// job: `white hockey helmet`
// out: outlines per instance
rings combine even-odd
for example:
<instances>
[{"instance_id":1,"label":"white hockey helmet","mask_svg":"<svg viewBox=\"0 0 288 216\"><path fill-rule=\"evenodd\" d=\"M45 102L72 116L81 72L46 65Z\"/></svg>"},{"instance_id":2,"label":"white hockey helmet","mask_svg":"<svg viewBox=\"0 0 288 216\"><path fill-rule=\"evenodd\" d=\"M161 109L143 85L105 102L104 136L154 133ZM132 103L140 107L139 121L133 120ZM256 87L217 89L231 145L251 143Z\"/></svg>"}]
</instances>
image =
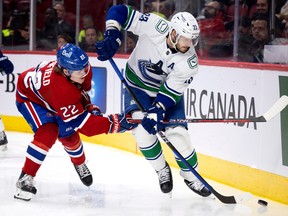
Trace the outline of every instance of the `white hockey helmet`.
<instances>
[{"instance_id":1,"label":"white hockey helmet","mask_svg":"<svg viewBox=\"0 0 288 216\"><path fill-rule=\"evenodd\" d=\"M170 22L170 36L173 29L174 30L176 31L176 40L175 42L171 41L174 46L178 43L180 36L183 36L184 38L192 40L192 44L195 46L197 45L199 37L200 31L197 21L193 15L187 12L177 12L172 18Z\"/></svg>"}]
</instances>

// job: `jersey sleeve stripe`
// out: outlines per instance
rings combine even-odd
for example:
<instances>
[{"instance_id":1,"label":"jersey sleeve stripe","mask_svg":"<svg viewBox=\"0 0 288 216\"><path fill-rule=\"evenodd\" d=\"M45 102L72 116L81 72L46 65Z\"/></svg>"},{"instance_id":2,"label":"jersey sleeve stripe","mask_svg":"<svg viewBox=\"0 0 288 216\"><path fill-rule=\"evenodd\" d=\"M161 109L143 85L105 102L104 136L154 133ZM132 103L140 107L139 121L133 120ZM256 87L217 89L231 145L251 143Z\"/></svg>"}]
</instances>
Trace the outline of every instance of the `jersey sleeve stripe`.
<instances>
[{"instance_id":1,"label":"jersey sleeve stripe","mask_svg":"<svg viewBox=\"0 0 288 216\"><path fill-rule=\"evenodd\" d=\"M128 18L125 24L124 25L124 29L127 30L129 29L132 24L133 21L135 16L136 12L134 9L133 11L131 7L128 7Z\"/></svg>"}]
</instances>

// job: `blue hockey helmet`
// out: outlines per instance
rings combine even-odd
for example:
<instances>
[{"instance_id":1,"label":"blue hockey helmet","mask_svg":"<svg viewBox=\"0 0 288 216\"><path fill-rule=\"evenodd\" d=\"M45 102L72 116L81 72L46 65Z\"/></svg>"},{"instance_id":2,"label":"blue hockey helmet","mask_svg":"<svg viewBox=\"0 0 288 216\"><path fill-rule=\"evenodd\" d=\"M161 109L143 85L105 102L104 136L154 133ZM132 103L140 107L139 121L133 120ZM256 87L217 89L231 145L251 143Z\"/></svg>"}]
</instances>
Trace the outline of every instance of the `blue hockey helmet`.
<instances>
[{"instance_id":1,"label":"blue hockey helmet","mask_svg":"<svg viewBox=\"0 0 288 216\"><path fill-rule=\"evenodd\" d=\"M65 45L61 47L61 48L57 53L57 59L58 65L62 68L66 69L69 71L77 71L81 70L87 66L89 62L89 59L87 54L81 49L77 46L69 43Z\"/></svg>"}]
</instances>

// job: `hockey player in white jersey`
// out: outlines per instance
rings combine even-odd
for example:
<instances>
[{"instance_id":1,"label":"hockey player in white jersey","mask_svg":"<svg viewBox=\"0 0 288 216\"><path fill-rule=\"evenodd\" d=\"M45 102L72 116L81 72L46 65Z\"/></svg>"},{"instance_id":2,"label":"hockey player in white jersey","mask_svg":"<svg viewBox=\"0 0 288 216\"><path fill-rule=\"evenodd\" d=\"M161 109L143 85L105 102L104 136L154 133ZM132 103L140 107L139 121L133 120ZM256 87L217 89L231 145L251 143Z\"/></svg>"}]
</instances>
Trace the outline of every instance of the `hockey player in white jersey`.
<instances>
[{"instance_id":1,"label":"hockey player in white jersey","mask_svg":"<svg viewBox=\"0 0 288 216\"><path fill-rule=\"evenodd\" d=\"M197 169L198 163L196 151L191 142L187 128L187 124L168 124L164 125L160 122L163 118L170 119L185 118L184 101L183 94L197 73L198 69L198 59L194 48L197 44L200 30L196 20L189 12L180 12L174 15L170 22L152 13L143 14L126 5L117 5L111 7L107 13L105 37L103 41L96 43L96 50L99 60L104 61L114 56L114 55L121 44L122 36L121 30L130 31L139 36L139 38L135 48L128 59L124 76L129 86L147 112L157 114L157 130L164 130L166 136L174 146L193 168ZM136 105L131 96L126 90L125 95L125 112L130 113L134 119L143 119L142 124L133 130L133 134L140 149L144 156L151 164L158 175L160 187L163 193L170 193L173 188L173 181L171 171L169 166L165 159L160 143L157 137L153 119L146 118ZM193 174L180 159L175 156L176 161L180 168L180 174L189 188L198 194L205 197L210 195L211 193Z\"/></svg>"}]
</instances>

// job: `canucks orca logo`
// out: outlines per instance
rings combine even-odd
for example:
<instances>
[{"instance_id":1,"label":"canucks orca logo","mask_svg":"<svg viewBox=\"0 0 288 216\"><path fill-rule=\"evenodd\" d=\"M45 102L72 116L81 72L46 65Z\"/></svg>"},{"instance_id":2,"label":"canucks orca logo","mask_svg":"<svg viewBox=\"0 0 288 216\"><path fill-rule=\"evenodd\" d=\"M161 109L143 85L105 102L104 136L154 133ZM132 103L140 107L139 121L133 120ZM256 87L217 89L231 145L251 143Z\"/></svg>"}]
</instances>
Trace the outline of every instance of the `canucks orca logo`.
<instances>
[{"instance_id":1,"label":"canucks orca logo","mask_svg":"<svg viewBox=\"0 0 288 216\"><path fill-rule=\"evenodd\" d=\"M156 79L150 76L147 72L147 71L153 74L155 74L159 76L163 77L167 76L167 73L162 70L163 64L163 62L161 60L156 63L152 63L151 60L147 61L148 60L139 60L138 64L139 66L139 68L143 76L148 80L152 81L156 83L161 83L161 77L160 79Z\"/></svg>"}]
</instances>

